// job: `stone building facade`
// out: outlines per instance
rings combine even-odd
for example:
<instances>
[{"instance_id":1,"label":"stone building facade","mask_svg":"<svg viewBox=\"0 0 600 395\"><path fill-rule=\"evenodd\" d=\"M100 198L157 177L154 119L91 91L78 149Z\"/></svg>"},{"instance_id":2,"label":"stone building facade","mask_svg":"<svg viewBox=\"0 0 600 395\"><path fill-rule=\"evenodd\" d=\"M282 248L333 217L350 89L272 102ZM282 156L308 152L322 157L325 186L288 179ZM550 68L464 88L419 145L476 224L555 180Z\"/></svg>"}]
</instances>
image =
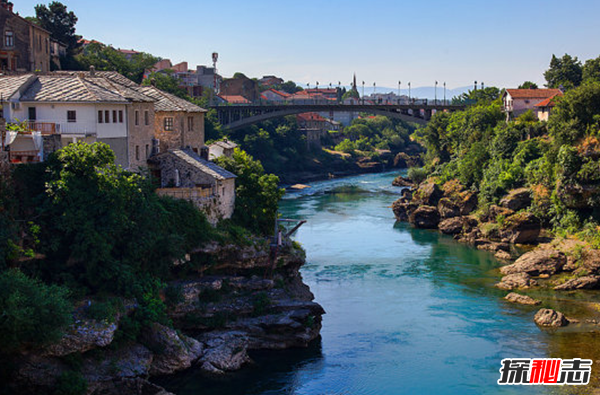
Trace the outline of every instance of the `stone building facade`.
<instances>
[{"instance_id":1,"label":"stone building facade","mask_svg":"<svg viewBox=\"0 0 600 395\"><path fill-rule=\"evenodd\" d=\"M147 161L153 153L153 147L155 118L154 103L137 102L132 104L130 111L132 112L128 118L129 136L128 142L129 158L129 167L134 170L142 168L147 168Z\"/></svg>"},{"instance_id":2,"label":"stone building facade","mask_svg":"<svg viewBox=\"0 0 600 395\"><path fill-rule=\"evenodd\" d=\"M158 184L157 194L190 201L197 207L206 213L208 219L213 224L223 219L227 219L232 216L235 205L235 175L224 169L202 158L190 149L174 149L152 156L149 160L150 169Z\"/></svg>"},{"instance_id":3,"label":"stone building facade","mask_svg":"<svg viewBox=\"0 0 600 395\"><path fill-rule=\"evenodd\" d=\"M159 152L165 152L171 149L189 148L194 152L199 154L204 145L204 118L207 111L185 100L165 92L161 91L154 87L144 87L143 92L156 100L154 107L155 114L154 119L154 137L157 141L158 149Z\"/></svg>"},{"instance_id":4,"label":"stone building facade","mask_svg":"<svg viewBox=\"0 0 600 395\"><path fill-rule=\"evenodd\" d=\"M0 48L0 69L7 71L37 71L46 72L50 71L50 33L14 13L12 9L12 4L5 0L0 0L0 24L2 37Z\"/></svg>"}]
</instances>

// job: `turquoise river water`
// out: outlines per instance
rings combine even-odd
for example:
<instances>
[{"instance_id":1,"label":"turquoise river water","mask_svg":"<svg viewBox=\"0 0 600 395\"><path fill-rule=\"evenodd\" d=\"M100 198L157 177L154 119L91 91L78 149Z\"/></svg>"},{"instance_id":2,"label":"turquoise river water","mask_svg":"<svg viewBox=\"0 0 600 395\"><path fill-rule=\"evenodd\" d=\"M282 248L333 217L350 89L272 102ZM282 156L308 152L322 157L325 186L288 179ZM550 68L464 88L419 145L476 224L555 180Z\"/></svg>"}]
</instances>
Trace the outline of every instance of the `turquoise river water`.
<instances>
[{"instance_id":1,"label":"turquoise river water","mask_svg":"<svg viewBox=\"0 0 600 395\"><path fill-rule=\"evenodd\" d=\"M492 287L499 278L497 268L500 264L491 254L473 249L435 231L417 230L404 223L396 223L390 206L400 193L400 188L392 187L391 182L396 174L384 173L315 183L307 190L288 194L280 206L283 217L309 220L294 237L307 250L307 263L302 270L303 278L327 312L323 319L322 338L307 349L253 353L255 364L222 379L205 379L190 371L172 380L167 387L176 394L243 395L308 394L350 395L437 394L558 394L591 393L591 387L501 387L497 385L501 359L512 357L579 357L600 360L600 334L579 328L553 332L541 331L533 322L534 308L511 305L502 299L506 293ZM547 294L550 305L576 312L572 304ZM598 380L594 371L593 382Z\"/></svg>"}]
</instances>

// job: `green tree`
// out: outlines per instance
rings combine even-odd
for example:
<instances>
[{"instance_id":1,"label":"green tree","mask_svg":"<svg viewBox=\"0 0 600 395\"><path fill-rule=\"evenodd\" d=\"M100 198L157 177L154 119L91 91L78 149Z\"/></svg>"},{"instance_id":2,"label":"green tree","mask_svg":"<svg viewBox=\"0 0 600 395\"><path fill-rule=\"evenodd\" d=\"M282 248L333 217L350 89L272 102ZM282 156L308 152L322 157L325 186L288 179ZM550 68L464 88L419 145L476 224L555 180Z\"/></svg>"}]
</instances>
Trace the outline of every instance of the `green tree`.
<instances>
[{"instance_id":1,"label":"green tree","mask_svg":"<svg viewBox=\"0 0 600 395\"><path fill-rule=\"evenodd\" d=\"M190 98L186 91L180 87L180 81L173 75L174 71L168 69L157 72L153 72L143 81L142 85L148 86L153 85L159 89L177 96L189 100Z\"/></svg>"},{"instance_id":2,"label":"green tree","mask_svg":"<svg viewBox=\"0 0 600 395\"><path fill-rule=\"evenodd\" d=\"M0 351L5 352L13 352L28 346L40 346L60 339L63 331L72 320L71 315L72 307L68 300L68 291L64 288L54 285L49 286L37 280L32 279L16 269L12 269L0 273L0 310L2 314L0 321Z\"/></svg>"},{"instance_id":3,"label":"green tree","mask_svg":"<svg viewBox=\"0 0 600 395\"><path fill-rule=\"evenodd\" d=\"M519 89L538 89L538 85L535 83L530 81L526 81L517 88Z\"/></svg>"},{"instance_id":4,"label":"green tree","mask_svg":"<svg viewBox=\"0 0 600 395\"><path fill-rule=\"evenodd\" d=\"M566 54L559 58L554 55L553 54L550 62L549 69L543 74L548 84L546 84L548 88L558 88L562 86L564 89L568 89L579 86L582 81L582 66L577 57L572 57Z\"/></svg>"},{"instance_id":5,"label":"green tree","mask_svg":"<svg viewBox=\"0 0 600 395\"><path fill-rule=\"evenodd\" d=\"M594 59L590 59L586 61L583 67L582 77L584 82L600 82L600 57Z\"/></svg>"},{"instance_id":6,"label":"green tree","mask_svg":"<svg viewBox=\"0 0 600 395\"><path fill-rule=\"evenodd\" d=\"M97 71L116 71L137 83L141 83L145 70L153 66L158 60L158 58L146 53L133 54L129 60L124 54L110 46L108 46L98 43L90 43L82 53L75 57L82 69L89 70L93 65Z\"/></svg>"},{"instance_id":7,"label":"green tree","mask_svg":"<svg viewBox=\"0 0 600 395\"><path fill-rule=\"evenodd\" d=\"M454 103L474 102L478 104L488 104L500 98L501 94L500 88L492 87L487 87L483 89L475 89L463 94L457 98L452 99Z\"/></svg>"},{"instance_id":8,"label":"green tree","mask_svg":"<svg viewBox=\"0 0 600 395\"><path fill-rule=\"evenodd\" d=\"M35 6L36 19L39 25L50 32L52 37L66 45L70 55L74 54L79 47L78 41L81 37L76 34L76 25L78 18L72 11L68 11L67 6L62 3L57 1L53 1L48 6L41 4Z\"/></svg>"},{"instance_id":9,"label":"green tree","mask_svg":"<svg viewBox=\"0 0 600 395\"><path fill-rule=\"evenodd\" d=\"M217 164L237 175L236 184L236 205L233 217L235 222L246 228L264 235L272 233L278 209L279 202L285 191L278 187L279 178L271 174L265 174L262 164L244 151L236 148L231 158L223 156L216 160Z\"/></svg>"},{"instance_id":10,"label":"green tree","mask_svg":"<svg viewBox=\"0 0 600 395\"><path fill-rule=\"evenodd\" d=\"M554 138L558 145L573 143L584 136L597 133L600 128L600 83L596 82L592 82L566 92L564 96L558 99L557 103L549 120L548 126L550 133Z\"/></svg>"}]
</instances>

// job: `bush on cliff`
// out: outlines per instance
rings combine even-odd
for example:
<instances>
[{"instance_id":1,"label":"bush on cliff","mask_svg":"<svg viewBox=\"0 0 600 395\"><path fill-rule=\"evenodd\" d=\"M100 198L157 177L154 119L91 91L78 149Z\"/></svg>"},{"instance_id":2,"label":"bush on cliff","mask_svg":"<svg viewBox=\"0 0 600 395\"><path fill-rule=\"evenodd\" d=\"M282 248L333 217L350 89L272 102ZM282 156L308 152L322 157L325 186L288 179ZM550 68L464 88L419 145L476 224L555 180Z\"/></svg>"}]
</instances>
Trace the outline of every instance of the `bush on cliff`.
<instances>
[{"instance_id":1,"label":"bush on cliff","mask_svg":"<svg viewBox=\"0 0 600 395\"><path fill-rule=\"evenodd\" d=\"M250 230L264 235L272 233L277 214L279 201L284 194L284 190L278 187L279 178L274 175L265 173L261 163L242 150L236 148L231 159L224 156L217 159L217 164L237 175L236 184L236 205L233 217L234 222Z\"/></svg>"},{"instance_id":2,"label":"bush on cliff","mask_svg":"<svg viewBox=\"0 0 600 395\"><path fill-rule=\"evenodd\" d=\"M0 321L0 352L5 353L16 351L28 346L39 346L59 339L63 330L71 321L71 305L67 298L69 293L65 288L54 285L47 285L37 280L32 279L16 269L9 269L0 274L0 310L2 314Z\"/></svg>"}]
</instances>

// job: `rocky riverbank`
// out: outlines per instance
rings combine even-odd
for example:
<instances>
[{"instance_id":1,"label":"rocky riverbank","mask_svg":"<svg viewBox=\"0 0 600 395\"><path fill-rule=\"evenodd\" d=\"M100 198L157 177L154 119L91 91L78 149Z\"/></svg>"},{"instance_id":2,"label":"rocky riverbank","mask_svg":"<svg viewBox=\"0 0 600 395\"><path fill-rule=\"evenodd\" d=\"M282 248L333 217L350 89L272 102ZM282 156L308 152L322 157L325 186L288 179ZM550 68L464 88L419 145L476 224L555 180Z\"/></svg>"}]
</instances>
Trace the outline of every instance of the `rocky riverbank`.
<instances>
[{"instance_id":1,"label":"rocky riverbank","mask_svg":"<svg viewBox=\"0 0 600 395\"><path fill-rule=\"evenodd\" d=\"M436 229L445 234L453 236L457 241L467 243L478 249L489 251L507 264L499 269L500 281L494 286L509 293L505 299L512 303L535 306L544 303L525 294L530 291L543 290L550 294L576 292L580 290L600 290L600 251L591 247L585 242L573 239L555 238L543 229L541 223L528 209L532 203L531 192L528 188L513 189L496 204L483 208L478 207L478 197L476 193L465 189L456 180L439 185L430 180L416 185L406 178L398 177L394 182L395 186L407 187L402 192L402 197L395 202L392 207L397 220L409 222L418 228ZM534 320L541 327L552 327L565 326L571 323L580 323L579 319L566 317L561 312L543 308L535 314ZM596 324L596 320L583 318L586 323Z\"/></svg>"},{"instance_id":2,"label":"rocky riverbank","mask_svg":"<svg viewBox=\"0 0 600 395\"><path fill-rule=\"evenodd\" d=\"M135 338L129 338L128 316L135 314L138 307L135 302L123 300L122 307L112 319L98 320L88 318L86 312L96 301L84 299L75 313L75 322L59 342L48 346L41 350L28 350L13 361L11 388L16 393L52 393L58 387L80 385L83 379L87 384L87 394L168 394L164 389L152 383L152 377L168 375L187 369L198 369L208 375L219 375L239 369L251 361L247 352L254 349L283 349L293 347L304 347L319 336L323 308L313 301L314 297L302 280L299 270L306 260L303 250L289 243L279 252L273 268L267 243L259 239L245 246L211 243L194 252L186 262L175 262L181 274L180 279L169 283L164 296L171 325L153 324L143 327Z\"/></svg>"}]
</instances>

